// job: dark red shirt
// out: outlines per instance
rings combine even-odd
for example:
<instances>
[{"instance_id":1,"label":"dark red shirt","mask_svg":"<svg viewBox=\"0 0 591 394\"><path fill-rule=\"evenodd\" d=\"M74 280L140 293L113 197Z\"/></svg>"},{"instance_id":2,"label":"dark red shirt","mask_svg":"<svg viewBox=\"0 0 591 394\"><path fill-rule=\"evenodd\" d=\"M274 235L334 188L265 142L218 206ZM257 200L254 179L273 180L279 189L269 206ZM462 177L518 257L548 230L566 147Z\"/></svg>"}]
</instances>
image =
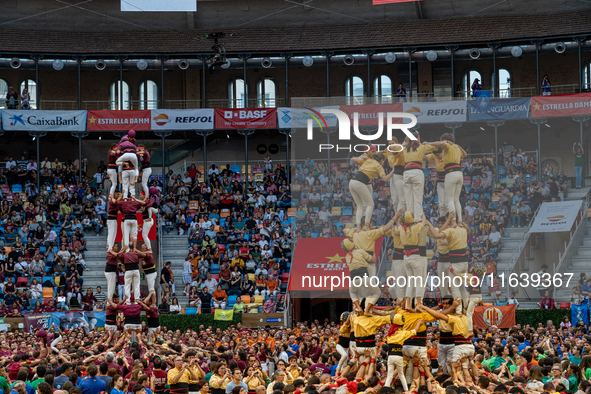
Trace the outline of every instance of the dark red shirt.
<instances>
[{"instance_id":1,"label":"dark red shirt","mask_svg":"<svg viewBox=\"0 0 591 394\"><path fill-rule=\"evenodd\" d=\"M123 254L123 260L127 271L128 270L138 270L139 268L139 254L135 252L131 251L130 251Z\"/></svg>"}]
</instances>

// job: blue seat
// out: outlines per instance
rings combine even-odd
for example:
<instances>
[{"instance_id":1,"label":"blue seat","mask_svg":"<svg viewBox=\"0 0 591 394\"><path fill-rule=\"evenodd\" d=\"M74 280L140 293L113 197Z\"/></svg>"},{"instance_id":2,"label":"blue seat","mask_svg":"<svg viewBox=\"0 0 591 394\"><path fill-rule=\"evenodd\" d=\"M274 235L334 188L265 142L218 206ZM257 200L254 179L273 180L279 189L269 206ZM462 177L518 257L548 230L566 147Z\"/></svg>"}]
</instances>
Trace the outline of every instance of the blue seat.
<instances>
[{"instance_id":1,"label":"blue seat","mask_svg":"<svg viewBox=\"0 0 591 394\"><path fill-rule=\"evenodd\" d=\"M40 246L40 252L44 254L46 253L47 249L45 246Z\"/></svg>"},{"instance_id":2,"label":"blue seat","mask_svg":"<svg viewBox=\"0 0 591 394\"><path fill-rule=\"evenodd\" d=\"M197 314L197 308L191 307L185 309L185 314L188 315L193 315Z\"/></svg>"},{"instance_id":3,"label":"blue seat","mask_svg":"<svg viewBox=\"0 0 591 394\"><path fill-rule=\"evenodd\" d=\"M479 198L479 193L474 193L474 197L477 198Z\"/></svg>"},{"instance_id":4,"label":"blue seat","mask_svg":"<svg viewBox=\"0 0 591 394\"><path fill-rule=\"evenodd\" d=\"M22 186L19 184L13 184L12 187L12 192L15 193L21 193L22 191Z\"/></svg>"},{"instance_id":5,"label":"blue seat","mask_svg":"<svg viewBox=\"0 0 591 394\"><path fill-rule=\"evenodd\" d=\"M220 217L220 215L216 213L211 213L210 215L209 213L209 218L212 219L216 218L214 219L216 219Z\"/></svg>"},{"instance_id":6,"label":"blue seat","mask_svg":"<svg viewBox=\"0 0 591 394\"><path fill-rule=\"evenodd\" d=\"M491 198L491 193L484 193L484 196L488 199L490 200Z\"/></svg>"},{"instance_id":7,"label":"blue seat","mask_svg":"<svg viewBox=\"0 0 591 394\"><path fill-rule=\"evenodd\" d=\"M318 233L311 233L311 237L313 238L317 238L318 237Z\"/></svg>"},{"instance_id":8,"label":"blue seat","mask_svg":"<svg viewBox=\"0 0 591 394\"><path fill-rule=\"evenodd\" d=\"M239 165L232 165L230 169L232 172L239 173L241 172L241 166Z\"/></svg>"},{"instance_id":9,"label":"blue seat","mask_svg":"<svg viewBox=\"0 0 591 394\"><path fill-rule=\"evenodd\" d=\"M42 283L41 284L45 283L47 281L51 281L49 282L54 283L53 276L44 276L42 280Z\"/></svg>"},{"instance_id":10,"label":"blue seat","mask_svg":"<svg viewBox=\"0 0 591 394\"><path fill-rule=\"evenodd\" d=\"M351 206L350 208L349 206L347 207L343 207L342 210L342 215L345 216L351 216L353 214L353 210Z\"/></svg>"},{"instance_id":11,"label":"blue seat","mask_svg":"<svg viewBox=\"0 0 591 394\"><path fill-rule=\"evenodd\" d=\"M237 301L237 296L231 295L233 296L228 296L228 301L227 299L228 306L233 306Z\"/></svg>"},{"instance_id":12,"label":"blue seat","mask_svg":"<svg viewBox=\"0 0 591 394\"><path fill-rule=\"evenodd\" d=\"M210 272L213 274L218 274L221 268L220 264L212 264L210 267Z\"/></svg>"}]
</instances>

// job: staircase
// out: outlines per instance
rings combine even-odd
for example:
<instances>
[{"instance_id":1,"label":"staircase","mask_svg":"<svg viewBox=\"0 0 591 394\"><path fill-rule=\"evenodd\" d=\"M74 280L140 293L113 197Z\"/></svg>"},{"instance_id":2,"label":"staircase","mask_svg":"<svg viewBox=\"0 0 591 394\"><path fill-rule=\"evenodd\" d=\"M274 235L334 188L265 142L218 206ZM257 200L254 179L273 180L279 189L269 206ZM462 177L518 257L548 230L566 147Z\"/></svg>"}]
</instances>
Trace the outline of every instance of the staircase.
<instances>
[{"instance_id":1,"label":"staircase","mask_svg":"<svg viewBox=\"0 0 591 394\"><path fill-rule=\"evenodd\" d=\"M85 294L87 288L92 287L95 293L96 286L101 286L103 293L107 294L107 283L104 275L105 269L107 249L106 250L107 240L107 235L97 237L94 232L90 232L86 237L87 243L87 251L84 252L84 259L90 271L84 271L83 280L84 278L83 289L83 293ZM106 229L104 232L106 235Z\"/></svg>"},{"instance_id":2,"label":"staircase","mask_svg":"<svg viewBox=\"0 0 591 394\"><path fill-rule=\"evenodd\" d=\"M189 297L183 295L184 284L182 279L183 265L185 259L188 255L188 235L163 235L162 244L162 257L163 255L162 265L168 261L172 262L171 267L174 276L176 295L180 305L184 308L187 306ZM172 303L172 295L170 298L170 303ZM159 277L156 282L159 283Z\"/></svg>"},{"instance_id":3,"label":"staircase","mask_svg":"<svg viewBox=\"0 0 591 394\"><path fill-rule=\"evenodd\" d=\"M565 199L565 201L581 200L584 199L589 191L589 187L585 188L585 187L581 189L569 188L568 189L567 196Z\"/></svg>"}]
</instances>

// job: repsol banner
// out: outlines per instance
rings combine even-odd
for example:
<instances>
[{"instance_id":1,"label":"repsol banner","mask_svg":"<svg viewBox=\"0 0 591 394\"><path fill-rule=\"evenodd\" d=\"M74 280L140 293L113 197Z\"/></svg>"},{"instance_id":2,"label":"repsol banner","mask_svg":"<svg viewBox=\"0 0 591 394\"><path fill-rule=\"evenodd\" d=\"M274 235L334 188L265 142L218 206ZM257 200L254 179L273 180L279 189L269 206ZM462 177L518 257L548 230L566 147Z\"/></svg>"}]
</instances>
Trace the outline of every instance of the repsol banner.
<instances>
[{"instance_id":1,"label":"repsol banner","mask_svg":"<svg viewBox=\"0 0 591 394\"><path fill-rule=\"evenodd\" d=\"M467 118L467 104L465 100L459 101L425 102L407 102L403 103L403 112L415 115L419 124L426 123L466 122ZM409 123L406 119L404 123Z\"/></svg>"}]
</instances>

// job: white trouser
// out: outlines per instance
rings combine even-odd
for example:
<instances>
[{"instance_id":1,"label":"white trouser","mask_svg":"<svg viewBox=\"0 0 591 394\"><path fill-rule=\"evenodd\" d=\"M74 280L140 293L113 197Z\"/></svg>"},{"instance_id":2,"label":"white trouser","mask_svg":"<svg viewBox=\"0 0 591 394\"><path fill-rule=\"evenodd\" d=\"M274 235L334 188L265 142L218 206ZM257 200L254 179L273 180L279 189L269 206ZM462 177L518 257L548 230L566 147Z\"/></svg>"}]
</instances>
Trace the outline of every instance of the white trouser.
<instances>
[{"instance_id":1,"label":"white trouser","mask_svg":"<svg viewBox=\"0 0 591 394\"><path fill-rule=\"evenodd\" d=\"M151 243L149 239L149 234L152 227L156 218L153 216L158 213L158 209L149 207L151 208L148 208L149 216L148 220L144 220L142 228L142 236L144 243L148 249L151 249Z\"/></svg>"},{"instance_id":2,"label":"white trouser","mask_svg":"<svg viewBox=\"0 0 591 394\"><path fill-rule=\"evenodd\" d=\"M407 277L407 287L405 293L405 297L409 298L424 297L427 277L428 261L426 257L421 256L418 254L413 254L409 256L404 255L404 265Z\"/></svg>"},{"instance_id":3,"label":"white trouser","mask_svg":"<svg viewBox=\"0 0 591 394\"><path fill-rule=\"evenodd\" d=\"M447 281L443 281L443 278L447 277L453 279L453 276L449 270L450 266L450 262L438 262L438 272L440 275L441 283L439 287L442 298L451 295L450 288Z\"/></svg>"},{"instance_id":4,"label":"white trouser","mask_svg":"<svg viewBox=\"0 0 591 394\"><path fill-rule=\"evenodd\" d=\"M407 210L413 214L415 222L422 222L423 206L422 208L424 189L425 175L421 169L412 169L410 170L406 170L403 175L404 191L406 202Z\"/></svg>"},{"instance_id":5,"label":"white trouser","mask_svg":"<svg viewBox=\"0 0 591 394\"><path fill-rule=\"evenodd\" d=\"M117 176L118 171L114 168L110 168L106 170L111 183L110 192L109 190L109 195L113 195L116 189L118 181Z\"/></svg>"},{"instance_id":6,"label":"white trouser","mask_svg":"<svg viewBox=\"0 0 591 394\"><path fill-rule=\"evenodd\" d=\"M117 233L117 220L107 220L107 227L108 231L107 244L109 250L112 249L113 245L114 245Z\"/></svg>"},{"instance_id":7,"label":"white trouser","mask_svg":"<svg viewBox=\"0 0 591 394\"><path fill-rule=\"evenodd\" d=\"M392 205L395 211L402 210L406 211L406 200L404 192L403 175L394 174L390 180L390 187L391 199Z\"/></svg>"},{"instance_id":8,"label":"white trouser","mask_svg":"<svg viewBox=\"0 0 591 394\"><path fill-rule=\"evenodd\" d=\"M341 357L339 361L337 369L341 371L346 362L348 358L348 348L344 348L342 345L338 344L336 346L336 350L337 352Z\"/></svg>"},{"instance_id":9,"label":"white trouser","mask_svg":"<svg viewBox=\"0 0 591 394\"><path fill-rule=\"evenodd\" d=\"M405 392L408 391L408 387L406 379L404 373L404 361L403 356L391 355L388 357L387 378L384 387L390 387L394 376L394 370L396 369L399 378L401 382L403 388Z\"/></svg>"},{"instance_id":10,"label":"white trouser","mask_svg":"<svg viewBox=\"0 0 591 394\"><path fill-rule=\"evenodd\" d=\"M218 308L225 309L226 303L226 301L223 301L219 302L214 300L213 302L213 306L216 308Z\"/></svg>"},{"instance_id":11,"label":"white trouser","mask_svg":"<svg viewBox=\"0 0 591 394\"><path fill-rule=\"evenodd\" d=\"M460 199L461 189L463 186L463 173L460 171L456 171L445 174L445 192L448 209L448 213L454 211L456 212L458 222L462 222L462 209L460 203Z\"/></svg>"},{"instance_id":12,"label":"white trouser","mask_svg":"<svg viewBox=\"0 0 591 394\"><path fill-rule=\"evenodd\" d=\"M135 197L135 190L130 190L131 188L131 184L134 180L135 176L135 170L124 170L126 171L122 171L122 183L123 187L122 188L123 198L128 198L128 195L131 194Z\"/></svg>"},{"instance_id":13,"label":"white trouser","mask_svg":"<svg viewBox=\"0 0 591 394\"><path fill-rule=\"evenodd\" d=\"M121 225L123 237L122 238L122 242L124 246L127 246L135 240L137 240L138 231L138 227L137 220L133 220L123 220ZM131 235L131 240L129 239Z\"/></svg>"},{"instance_id":14,"label":"white trouser","mask_svg":"<svg viewBox=\"0 0 591 394\"><path fill-rule=\"evenodd\" d=\"M441 181L438 181L437 184L438 206L439 204L439 216L443 216L448 212L447 208L445 183Z\"/></svg>"},{"instance_id":15,"label":"white trouser","mask_svg":"<svg viewBox=\"0 0 591 394\"><path fill-rule=\"evenodd\" d=\"M394 278L394 286L389 287L389 294L394 298L403 299L405 295L405 287L397 285L397 277L406 277L406 272L404 260L393 260L391 268L392 275Z\"/></svg>"},{"instance_id":16,"label":"white trouser","mask_svg":"<svg viewBox=\"0 0 591 394\"><path fill-rule=\"evenodd\" d=\"M152 172L152 168L150 166L149 168L145 168L142 170L142 174L141 176L142 180L142 184L143 190L146 196L150 195L149 194L148 182L150 178Z\"/></svg>"},{"instance_id":17,"label":"white trouser","mask_svg":"<svg viewBox=\"0 0 591 394\"><path fill-rule=\"evenodd\" d=\"M149 292L155 291L155 283L157 276L157 272L153 272L155 273L147 274L146 276L146 280Z\"/></svg>"},{"instance_id":18,"label":"white trouser","mask_svg":"<svg viewBox=\"0 0 591 394\"><path fill-rule=\"evenodd\" d=\"M119 166L119 171L121 171L124 162L131 162L134 168L133 172L135 177L139 175L138 168L138 164L137 155L133 152L127 152L123 154L116 160L116 164Z\"/></svg>"},{"instance_id":19,"label":"white trouser","mask_svg":"<svg viewBox=\"0 0 591 394\"><path fill-rule=\"evenodd\" d=\"M132 291L136 302L141 299L140 296L140 274L138 268L133 270L126 270L125 275L125 294L127 294L131 297ZM129 299L128 302L129 304Z\"/></svg>"},{"instance_id":20,"label":"white trouser","mask_svg":"<svg viewBox=\"0 0 591 394\"><path fill-rule=\"evenodd\" d=\"M107 281L107 293L108 299L112 299L115 289L117 278L117 273L115 272L105 272L105 277Z\"/></svg>"},{"instance_id":21,"label":"white trouser","mask_svg":"<svg viewBox=\"0 0 591 394\"><path fill-rule=\"evenodd\" d=\"M356 180L351 180L349 183L349 188L352 196L355 202L357 208L356 215L356 225L360 227L361 219L365 217L365 223L368 224L370 223L373 212L374 207L374 203L372 195L372 186L368 185Z\"/></svg>"},{"instance_id":22,"label":"white trouser","mask_svg":"<svg viewBox=\"0 0 591 394\"><path fill-rule=\"evenodd\" d=\"M352 302L358 301L361 303L362 299L366 298L366 306L369 304L375 305L381 294L381 289L380 291L379 285L373 286L371 284L371 275L369 275L369 269L367 278L362 277L358 277L358 279L351 278L351 283L349 288L349 292Z\"/></svg>"},{"instance_id":23,"label":"white trouser","mask_svg":"<svg viewBox=\"0 0 591 394\"><path fill-rule=\"evenodd\" d=\"M406 372L406 380L412 382L413 372L413 362L412 360L416 353L419 355L419 359L428 360L427 354L427 350L426 346L403 345L403 354L408 358L408 362Z\"/></svg>"},{"instance_id":24,"label":"white trouser","mask_svg":"<svg viewBox=\"0 0 591 394\"><path fill-rule=\"evenodd\" d=\"M438 343L437 347L438 351L438 362L440 369L443 373L448 373L448 367L447 363L450 362L452 353L455 346L454 344L444 344Z\"/></svg>"},{"instance_id":25,"label":"white trouser","mask_svg":"<svg viewBox=\"0 0 591 394\"><path fill-rule=\"evenodd\" d=\"M454 285L454 279L456 279L456 285L459 281L455 278L452 278L451 287L451 295L454 299L461 298L462 302L456 309L456 314L461 314L462 312L463 305L468 305L469 295L465 286L464 285L464 279L459 286ZM455 271L453 272L457 277L461 276L463 280L463 276L468 272L468 262L461 262L457 263L450 263L450 267Z\"/></svg>"},{"instance_id":26,"label":"white trouser","mask_svg":"<svg viewBox=\"0 0 591 394\"><path fill-rule=\"evenodd\" d=\"M462 362L462 368L468 368L469 361L468 358L475 356L475 349L474 345L470 344L458 344L460 345L455 345L451 356L451 363L455 363L461 360L461 358L466 357L466 361Z\"/></svg>"},{"instance_id":27,"label":"white trouser","mask_svg":"<svg viewBox=\"0 0 591 394\"><path fill-rule=\"evenodd\" d=\"M470 294L470 298L468 304L467 311L466 309L466 314L468 321L468 325L469 331L473 331L473 317L475 306L479 304L482 300L482 298L481 294Z\"/></svg>"}]
</instances>

